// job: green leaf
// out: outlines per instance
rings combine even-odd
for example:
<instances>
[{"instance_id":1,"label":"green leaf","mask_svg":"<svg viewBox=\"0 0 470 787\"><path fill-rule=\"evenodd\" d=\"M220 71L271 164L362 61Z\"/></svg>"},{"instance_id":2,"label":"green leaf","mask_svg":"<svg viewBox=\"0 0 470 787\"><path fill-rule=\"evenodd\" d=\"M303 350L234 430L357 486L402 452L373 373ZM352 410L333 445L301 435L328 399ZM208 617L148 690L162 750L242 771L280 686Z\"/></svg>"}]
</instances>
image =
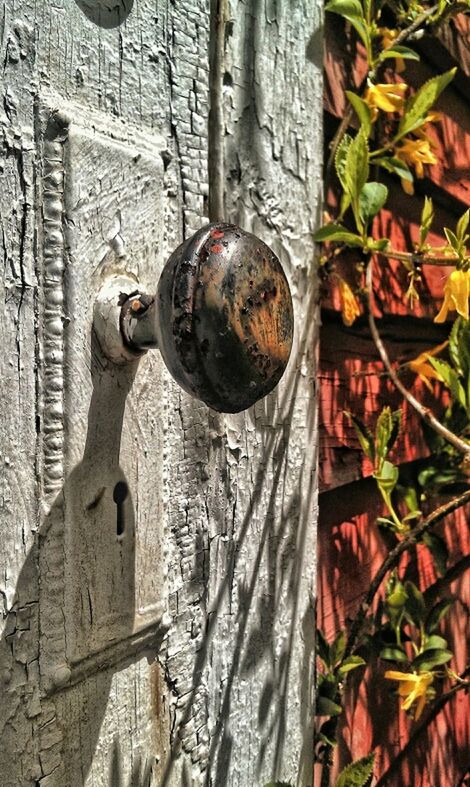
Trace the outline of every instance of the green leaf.
<instances>
[{"instance_id":1,"label":"green leaf","mask_svg":"<svg viewBox=\"0 0 470 787\"><path fill-rule=\"evenodd\" d=\"M408 523L422 517L422 511L418 509L417 510L411 511L404 517L402 518L402 522L404 523Z\"/></svg>"},{"instance_id":2,"label":"green leaf","mask_svg":"<svg viewBox=\"0 0 470 787\"><path fill-rule=\"evenodd\" d=\"M423 247L432 224L434 217L434 212L432 199L426 196L424 202L424 204L421 215L420 228L420 232L419 249L421 250Z\"/></svg>"},{"instance_id":3,"label":"green leaf","mask_svg":"<svg viewBox=\"0 0 470 787\"><path fill-rule=\"evenodd\" d=\"M398 175L402 179L411 182L414 180L413 176L407 165L399 159L394 157L385 157L374 159L374 163L377 164L388 171Z\"/></svg>"},{"instance_id":4,"label":"green leaf","mask_svg":"<svg viewBox=\"0 0 470 787\"><path fill-rule=\"evenodd\" d=\"M363 243L361 238L345 229L342 225L332 223L320 228L314 235L314 241L319 242L341 242L349 245L362 247Z\"/></svg>"},{"instance_id":5,"label":"green leaf","mask_svg":"<svg viewBox=\"0 0 470 787\"><path fill-rule=\"evenodd\" d=\"M337 148L335 159L335 167L338 178L344 190L347 190L346 179L346 166L348 150L353 140L349 134L344 134Z\"/></svg>"},{"instance_id":6,"label":"green leaf","mask_svg":"<svg viewBox=\"0 0 470 787\"><path fill-rule=\"evenodd\" d=\"M386 202L388 195L388 189L384 184L372 181L365 184L360 192L359 201L359 210L362 221L367 224L369 220L376 216Z\"/></svg>"},{"instance_id":7,"label":"green leaf","mask_svg":"<svg viewBox=\"0 0 470 787\"><path fill-rule=\"evenodd\" d=\"M405 587L408 597L405 606L406 613L412 623L419 627L426 614L426 609L423 595L414 583L410 581L405 582Z\"/></svg>"},{"instance_id":8,"label":"green leaf","mask_svg":"<svg viewBox=\"0 0 470 787\"><path fill-rule=\"evenodd\" d=\"M353 15L360 18L363 17L363 9L360 0L330 0L325 6L325 10L330 12L335 13L347 18L347 15Z\"/></svg>"},{"instance_id":9,"label":"green leaf","mask_svg":"<svg viewBox=\"0 0 470 787\"><path fill-rule=\"evenodd\" d=\"M349 207L351 202L351 199L349 195L346 191L343 191L341 195L340 202L340 210L339 219L342 219L344 215Z\"/></svg>"},{"instance_id":10,"label":"green leaf","mask_svg":"<svg viewBox=\"0 0 470 787\"><path fill-rule=\"evenodd\" d=\"M372 238L368 238L367 247L368 250L377 251L384 251L390 244L390 240L387 238L385 238L374 240Z\"/></svg>"},{"instance_id":11,"label":"green leaf","mask_svg":"<svg viewBox=\"0 0 470 787\"><path fill-rule=\"evenodd\" d=\"M449 354L453 364L457 371L461 374L463 373L459 348L459 332L461 321L459 316L453 323L449 337Z\"/></svg>"},{"instance_id":12,"label":"green leaf","mask_svg":"<svg viewBox=\"0 0 470 787\"><path fill-rule=\"evenodd\" d=\"M419 654L413 661L411 665L412 669L417 669L421 672L430 671L432 668L446 663L452 659L453 655L450 651L442 649L435 649L431 650L427 650L423 653Z\"/></svg>"},{"instance_id":13,"label":"green leaf","mask_svg":"<svg viewBox=\"0 0 470 787\"><path fill-rule=\"evenodd\" d=\"M369 136L372 124L371 113L368 103L355 93L351 91L345 91L350 103L357 115L365 134Z\"/></svg>"},{"instance_id":14,"label":"green leaf","mask_svg":"<svg viewBox=\"0 0 470 787\"><path fill-rule=\"evenodd\" d=\"M428 548L431 553L436 569L441 576L445 574L447 566L448 554L447 546L445 540L440 536L434 533L428 532L423 535L422 541Z\"/></svg>"},{"instance_id":15,"label":"green leaf","mask_svg":"<svg viewBox=\"0 0 470 787\"><path fill-rule=\"evenodd\" d=\"M465 390L462 385L457 372L446 362L432 356L428 357L429 362L442 378L445 384L450 390L453 399L466 409L467 406L467 399Z\"/></svg>"},{"instance_id":16,"label":"green leaf","mask_svg":"<svg viewBox=\"0 0 470 787\"><path fill-rule=\"evenodd\" d=\"M414 60L419 61L420 59L419 54L415 51L408 47L401 45L393 45L392 47L388 48L380 53L379 59L382 63L385 59L392 58L398 58Z\"/></svg>"},{"instance_id":17,"label":"green leaf","mask_svg":"<svg viewBox=\"0 0 470 787\"><path fill-rule=\"evenodd\" d=\"M398 647L386 647L380 652L379 656L381 659L389 661L408 662L408 658L406 654L403 650Z\"/></svg>"},{"instance_id":18,"label":"green leaf","mask_svg":"<svg viewBox=\"0 0 470 787\"><path fill-rule=\"evenodd\" d=\"M393 425L391 409L388 405L382 409L377 420L375 432L375 442L376 456L379 461L385 460L388 452L388 445L392 431Z\"/></svg>"},{"instance_id":19,"label":"green leaf","mask_svg":"<svg viewBox=\"0 0 470 787\"><path fill-rule=\"evenodd\" d=\"M468 237L466 234L469 225L470 215L470 207L462 216L457 223L456 230L456 235L461 244L465 244Z\"/></svg>"},{"instance_id":20,"label":"green leaf","mask_svg":"<svg viewBox=\"0 0 470 787\"><path fill-rule=\"evenodd\" d=\"M418 509L419 505L417 491L415 485L409 484L411 485L401 485L399 488L400 497L405 503L410 513L419 514Z\"/></svg>"},{"instance_id":21,"label":"green leaf","mask_svg":"<svg viewBox=\"0 0 470 787\"><path fill-rule=\"evenodd\" d=\"M369 43L369 32L363 14L363 10L359 0L332 0L325 6L325 10L340 15L351 23L356 30L362 41L367 47Z\"/></svg>"},{"instance_id":22,"label":"green leaf","mask_svg":"<svg viewBox=\"0 0 470 787\"><path fill-rule=\"evenodd\" d=\"M396 522L389 518L381 516L380 516L376 518L376 523L381 526L386 528L390 528L395 532L397 525L396 527Z\"/></svg>"},{"instance_id":23,"label":"green leaf","mask_svg":"<svg viewBox=\"0 0 470 787\"><path fill-rule=\"evenodd\" d=\"M448 644L446 640L442 637L438 635L432 635L426 638L425 647L423 652L430 649L447 649Z\"/></svg>"},{"instance_id":24,"label":"green leaf","mask_svg":"<svg viewBox=\"0 0 470 787\"><path fill-rule=\"evenodd\" d=\"M454 68L429 80L411 97L407 100L395 140L400 138L422 125L426 117L428 112L435 102L440 94L450 82L458 69Z\"/></svg>"},{"instance_id":25,"label":"green leaf","mask_svg":"<svg viewBox=\"0 0 470 787\"><path fill-rule=\"evenodd\" d=\"M426 618L425 627L426 632L430 634L436 630L441 620L446 614L453 603L453 599L443 599L435 605L429 612Z\"/></svg>"},{"instance_id":26,"label":"green leaf","mask_svg":"<svg viewBox=\"0 0 470 787\"><path fill-rule=\"evenodd\" d=\"M372 775L374 764L374 753L364 757L352 763L342 770L338 778L335 783L335 787L364 787Z\"/></svg>"},{"instance_id":27,"label":"green leaf","mask_svg":"<svg viewBox=\"0 0 470 787\"><path fill-rule=\"evenodd\" d=\"M390 407L386 406L382 410L377 420L375 432L375 450L376 456L379 461L379 470L380 464L386 457L396 441L400 430L402 412L399 410L392 412Z\"/></svg>"},{"instance_id":28,"label":"green leaf","mask_svg":"<svg viewBox=\"0 0 470 787\"><path fill-rule=\"evenodd\" d=\"M345 413L350 420L356 432L359 442L364 453L370 461L374 461L375 455L374 439L371 432L358 418L346 410Z\"/></svg>"},{"instance_id":29,"label":"green leaf","mask_svg":"<svg viewBox=\"0 0 470 787\"><path fill-rule=\"evenodd\" d=\"M454 323L449 338L449 349L451 357L455 367L463 378L470 379L470 321L468 322L459 317Z\"/></svg>"},{"instance_id":30,"label":"green leaf","mask_svg":"<svg viewBox=\"0 0 470 787\"><path fill-rule=\"evenodd\" d=\"M408 597L407 593L403 584L398 580L392 585L391 592L389 592L386 597L386 602L388 606L394 609L399 609L403 608L405 604Z\"/></svg>"},{"instance_id":31,"label":"green leaf","mask_svg":"<svg viewBox=\"0 0 470 787\"><path fill-rule=\"evenodd\" d=\"M318 696L316 703L316 716L337 716L341 714L342 710L341 706L336 703L332 700L326 697Z\"/></svg>"},{"instance_id":32,"label":"green leaf","mask_svg":"<svg viewBox=\"0 0 470 787\"><path fill-rule=\"evenodd\" d=\"M398 481L399 475L399 471L397 467L387 460L386 459L383 463L379 474L374 474L374 477L379 485L386 493L391 494Z\"/></svg>"},{"instance_id":33,"label":"green leaf","mask_svg":"<svg viewBox=\"0 0 470 787\"><path fill-rule=\"evenodd\" d=\"M387 451L390 451L394 446L399 434L402 420L402 409L397 410L392 412L392 428L388 442L387 447Z\"/></svg>"},{"instance_id":34,"label":"green leaf","mask_svg":"<svg viewBox=\"0 0 470 787\"><path fill-rule=\"evenodd\" d=\"M460 248L460 244L458 239L453 231L448 228L444 228L444 232L446 236L448 242L451 247L458 253Z\"/></svg>"},{"instance_id":35,"label":"green leaf","mask_svg":"<svg viewBox=\"0 0 470 787\"><path fill-rule=\"evenodd\" d=\"M340 631L336 637L334 641L330 647L330 651L331 665L334 666L337 662L341 660L346 646L346 631Z\"/></svg>"},{"instance_id":36,"label":"green leaf","mask_svg":"<svg viewBox=\"0 0 470 787\"><path fill-rule=\"evenodd\" d=\"M347 674L349 672L366 663L364 659L356 655L352 655L347 658L344 661L341 665L338 670L341 675Z\"/></svg>"},{"instance_id":37,"label":"green leaf","mask_svg":"<svg viewBox=\"0 0 470 787\"><path fill-rule=\"evenodd\" d=\"M330 648L323 634L320 629L317 629L316 634L316 649L318 657L322 660L326 667L331 667Z\"/></svg>"},{"instance_id":38,"label":"green leaf","mask_svg":"<svg viewBox=\"0 0 470 787\"><path fill-rule=\"evenodd\" d=\"M362 223L359 210L359 196L363 187L367 181L369 172L369 156L366 134L361 130L356 136L350 144L347 152L345 174L346 190L350 197L358 231L362 231Z\"/></svg>"}]
</instances>

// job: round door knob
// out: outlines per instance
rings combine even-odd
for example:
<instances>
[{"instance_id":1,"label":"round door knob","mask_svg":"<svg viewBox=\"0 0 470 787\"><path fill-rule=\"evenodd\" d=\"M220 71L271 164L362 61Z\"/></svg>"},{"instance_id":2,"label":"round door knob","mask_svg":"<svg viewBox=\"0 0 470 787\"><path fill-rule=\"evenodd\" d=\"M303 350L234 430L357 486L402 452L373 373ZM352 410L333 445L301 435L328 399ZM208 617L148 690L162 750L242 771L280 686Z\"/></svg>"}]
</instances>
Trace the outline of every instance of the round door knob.
<instances>
[{"instance_id":1,"label":"round door knob","mask_svg":"<svg viewBox=\"0 0 470 787\"><path fill-rule=\"evenodd\" d=\"M171 374L186 391L219 412L238 412L249 407L272 390L280 380L289 360L293 335L293 308L288 284L278 258L263 241L234 225L218 223L203 227L174 251L164 268L154 297L134 291L121 304L120 326L125 344L131 352L139 352L150 347L158 347Z\"/></svg>"}]
</instances>

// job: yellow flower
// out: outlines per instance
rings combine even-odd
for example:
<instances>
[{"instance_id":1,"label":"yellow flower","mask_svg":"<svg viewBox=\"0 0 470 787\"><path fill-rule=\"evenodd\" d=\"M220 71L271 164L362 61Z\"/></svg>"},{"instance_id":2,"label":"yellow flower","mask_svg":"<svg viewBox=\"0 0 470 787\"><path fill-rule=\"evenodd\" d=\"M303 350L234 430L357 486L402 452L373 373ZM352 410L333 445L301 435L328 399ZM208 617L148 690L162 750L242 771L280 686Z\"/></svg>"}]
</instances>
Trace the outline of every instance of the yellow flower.
<instances>
[{"instance_id":1,"label":"yellow flower","mask_svg":"<svg viewBox=\"0 0 470 787\"><path fill-rule=\"evenodd\" d=\"M431 150L431 142L426 136L425 138L417 139L406 138L395 150L395 156L408 165L415 166L417 178L423 178L424 174L424 164L437 164L437 159L435 155Z\"/></svg>"},{"instance_id":2,"label":"yellow flower","mask_svg":"<svg viewBox=\"0 0 470 787\"><path fill-rule=\"evenodd\" d=\"M448 341L446 341L422 353L412 360L408 362L408 366L419 378L427 387L432 392L432 387L429 381L430 379L434 379L443 382L441 375L435 370L429 362L429 358L437 355L448 345Z\"/></svg>"},{"instance_id":3,"label":"yellow flower","mask_svg":"<svg viewBox=\"0 0 470 787\"><path fill-rule=\"evenodd\" d=\"M408 87L406 83L395 83L391 84L387 83L379 84L374 84L370 83L364 97L364 99L370 108L372 116L372 120L375 121L378 115L379 110L386 112L396 112L401 110L404 105L404 95Z\"/></svg>"},{"instance_id":4,"label":"yellow flower","mask_svg":"<svg viewBox=\"0 0 470 787\"><path fill-rule=\"evenodd\" d=\"M405 193L411 196L414 194L414 187L413 182L410 181L403 178L401 180L401 185Z\"/></svg>"},{"instance_id":5,"label":"yellow flower","mask_svg":"<svg viewBox=\"0 0 470 787\"><path fill-rule=\"evenodd\" d=\"M417 702L415 713L415 719L419 719L426 703L428 691L434 679L433 672L424 672L420 674L410 673L402 673L394 670L385 672L385 678L402 682L398 689L399 696L406 698L401 706L402 710L409 710L416 700Z\"/></svg>"},{"instance_id":6,"label":"yellow flower","mask_svg":"<svg viewBox=\"0 0 470 787\"><path fill-rule=\"evenodd\" d=\"M437 111L431 111L426 117L424 121L424 125L425 127L428 123L439 122L442 120L442 113ZM419 131L415 131L416 134Z\"/></svg>"},{"instance_id":7,"label":"yellow flower","mask_svg":"<svg viewBox=\"0 0 470 787\"><path fill-rule=\"evenodd\" d=\"M340 303L343 321L346 326L350 327L361 313L359 303L350 286L342 277L338 276L339 293L340 297Z\"/></svg>"},{"instance_id":8,"label":"yellow flower","mask_svg":"<svg viewBox=\"0 0 470 787\"><path fill-rule=\"evenodd\" d=\"M469 320L469 305L468 301L470 294L470 271L454 270L449 276L444 288L444 302L439 312L434 319L434 322L441 323L445 322L449 311L457 311L464 319Z\"/></svg>"}]
</instances>

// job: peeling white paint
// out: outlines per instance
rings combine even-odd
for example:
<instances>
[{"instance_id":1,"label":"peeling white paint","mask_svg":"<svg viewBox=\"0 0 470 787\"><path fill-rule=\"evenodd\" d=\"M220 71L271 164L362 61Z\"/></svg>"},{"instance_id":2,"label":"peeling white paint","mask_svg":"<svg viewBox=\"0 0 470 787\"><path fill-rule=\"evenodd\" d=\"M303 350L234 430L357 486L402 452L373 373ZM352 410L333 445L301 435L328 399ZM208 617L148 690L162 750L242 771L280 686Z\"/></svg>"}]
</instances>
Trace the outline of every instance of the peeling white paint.
<instances>
[{"instance_id":1,"label":"peeling white paint","mask_svg":"<svg viewBox=\"0 0 470 787\"><path fill-rule=\"evenodd\" d=\"M312 232L320 201L321 121L321 52L314 63L306 58L307 45L320 28L320 1L231 0L224 97L226 113L227 218L260 235L279 255L291 281L296 317L296 345L285 378L273 394L246 413L223 417L179 391L154 352L136 368L113 370L91 345L92 302L104 278L114 272L138 276L147 289L156 288L159 271L173 248L206 220L209 0L123 0L118 8L108 0L57 0L53 3L10 0L3 11L2 64L0 239L3 251L0 396L0 502L1 508L0 597L1 787L127 787L131 785L259 787L274 779L310 785L316 492L316 417L314 392L316 319ZM124 503L127 536L117 536L113 486L124 478L130 491Z\"/></svg>"}]
</instances>

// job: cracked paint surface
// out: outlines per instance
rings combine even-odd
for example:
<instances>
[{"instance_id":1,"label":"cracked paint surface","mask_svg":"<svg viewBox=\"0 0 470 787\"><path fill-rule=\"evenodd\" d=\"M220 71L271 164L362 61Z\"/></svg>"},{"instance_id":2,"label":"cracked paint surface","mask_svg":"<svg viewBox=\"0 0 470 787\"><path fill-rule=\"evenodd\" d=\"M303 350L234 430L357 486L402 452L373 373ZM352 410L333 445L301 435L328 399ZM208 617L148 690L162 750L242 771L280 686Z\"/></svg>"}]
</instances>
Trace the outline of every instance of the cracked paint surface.
<instances>
[{"instance_id":1,"label":"cracked paint surface","mask_svg":"<svg viewBox=\"0 0 470 787\"><path fill-rule=\"evenodd\" d=\"M135 371L113 373L92 344L86 306L101 276L126 266L147 277L149 259L157 260L149 287L173 249L206 221L209 1L130 0L117 5L106 0L58 0L54 4L12 0L4 12L1 43L3 68L1 234L3 265L1 461L2 539L0 585L3 624L0 651L2 705L0 765L3 787L94 787L140 785L259 785L274 779L310 784L316 489L315 337L316 323L312 232L319 202L321 147L321 57L307 61L305 51L319 29L319 3L276 3L269 0L233 0L227 33L225 86L227 190L227 218L264 239L281 259L293 292L297 340L280 388L245 413L223 416L194 401L174 385L157 356L149 356ZM124 480L129 488L124 515L128 535L115 535L113 488ZM149 598L164 607L149 611Z\"/></svg>"}]
</instances>

